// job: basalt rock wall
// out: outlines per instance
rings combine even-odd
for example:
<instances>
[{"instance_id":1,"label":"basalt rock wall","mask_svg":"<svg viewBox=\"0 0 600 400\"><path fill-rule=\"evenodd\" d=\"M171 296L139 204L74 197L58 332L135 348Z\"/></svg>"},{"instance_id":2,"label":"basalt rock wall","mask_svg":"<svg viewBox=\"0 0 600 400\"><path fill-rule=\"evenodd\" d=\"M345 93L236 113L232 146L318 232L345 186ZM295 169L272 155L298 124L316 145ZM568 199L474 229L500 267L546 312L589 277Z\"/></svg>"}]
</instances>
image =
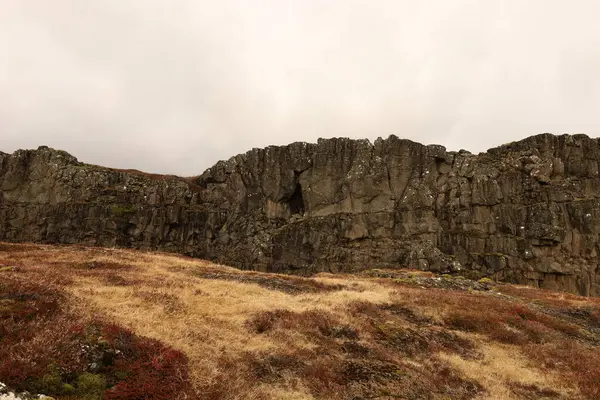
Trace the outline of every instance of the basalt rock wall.
<instances>
[{"instance_id":1,"label":"basalt rock wall","mask_svg":"<svg viewBox=\"0 0 600 400\"><path fill-rule=\"evenodd\" d=\"M587 295L600 296L600 269L598 265L600 222L600 141L583 135L561 136L543 134L474 155L466 151L450 152L441 146L426 146L392 136L374 141L342 139L319 140L317 144L295 143L286 146L257 149L218 163L198 177L188 179L117 170L83 164L67 153L46 148L0 155L0 240L119 246L179 252L246 269L307 274L320 271L347 272L370 268L416 267L427 270L498 279Z\"/></svg>"}]
</instances>

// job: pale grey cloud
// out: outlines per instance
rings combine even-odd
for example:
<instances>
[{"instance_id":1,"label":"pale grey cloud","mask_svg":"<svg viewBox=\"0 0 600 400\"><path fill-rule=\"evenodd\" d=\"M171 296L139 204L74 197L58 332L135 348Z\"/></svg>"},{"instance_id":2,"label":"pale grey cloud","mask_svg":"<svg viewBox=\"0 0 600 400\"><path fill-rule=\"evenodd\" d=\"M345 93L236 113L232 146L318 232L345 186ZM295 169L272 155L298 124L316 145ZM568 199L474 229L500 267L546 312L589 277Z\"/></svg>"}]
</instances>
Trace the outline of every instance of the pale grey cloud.
<instances>
[{"instance_id":1,"label":"pale grey cloud","mask_svg":"<svg viewBox=\"0 0 600 400\"><path fill-rule=\"evenodd\" d=\"M462 148L477 151L540 132L600 134L600 28L596 22L600 4L594 0L419 0L224 0L217 2L194 0L4 0L0 2L0 151L44 145L65 149L85 161L112 166L191 175L199 173L216 161L255 147L338 136L375 138L392 134L426 143L439 143L456 150Z\"/></svg>"}]
</instances>

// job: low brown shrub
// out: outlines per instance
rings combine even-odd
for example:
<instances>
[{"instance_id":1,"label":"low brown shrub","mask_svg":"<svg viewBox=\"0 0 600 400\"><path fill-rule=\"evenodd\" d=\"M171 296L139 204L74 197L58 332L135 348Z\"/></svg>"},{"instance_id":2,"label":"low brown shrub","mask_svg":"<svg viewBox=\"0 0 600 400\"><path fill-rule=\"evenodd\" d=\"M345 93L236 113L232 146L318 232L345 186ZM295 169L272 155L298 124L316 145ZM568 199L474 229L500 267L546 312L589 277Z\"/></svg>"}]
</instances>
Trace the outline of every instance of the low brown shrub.
<instances>
[{"instance_id":1,"label":"low brown shrub","mask_svg":"<svg viewBox=\"0 0 600 400\"><path fill-rule=\"evenodd\" d=\"M317 310L310 310L302 312L294 312L287 310L275 310L262 312L247 320L246 325L250 330L256 333L265 333L277 329L292 330L313 337L317 336L320 337L341 338L358 339L359 335L355 328L340 323L337 317L330 313Z\"/></svg>"},{"instance_id":2,"label":"low brown shrub","mask_svg":"<svg viewBox=\"0 0 600 400\"><path fill-rule=\"evenodd\" d=\"M562 398L561 394L551 389L545 388L541 388L536 385L530 384L524 384L516 382L511 382L509 386L514 395L516 395L519 399L536 400L541 399L545 399Z\"/></svg>"},{"instance_id":3,"label":"low brown shrub","mask_svg":"<svg viewBox=\"0 0 600 400\"><path fill-rule=\"evenodd\" d=\"M519 303L492 301L476 298L482 296L473 296L472 301L465 302L465 305L450 312L444 319L446 324L454 329L470 332L485 334L502 343L513 344L522 344L530 342L541 343L550 341L561 335L577 337L581 336L581 328L576 324L563 320L558 317L548 315Z\"/></svg>"},{"instance_id":4,"label":"low brown shrub","mask_svg":"<svg viewBox=\"0 0 600 400\"><path fill-rule=\"evenodd\" d=\"M347 377L344 375L345 371L344 367L338 358L330 357L321 357L312 361L302 372L302 376L305 383L313 394L322 398L339 398L346 388Z\"/></svg>"},{"instance_id":5,"label":"low brown shrub","mask_svg":"<svg viewBox=\"0 0 600 400\"><path fill-rule=\"evenodd\" d=\"M567 380L575 382L579 388L580 392L588 399L600 399L600 348L589 346L570 340L564 339L556 342L539 345L526 346L523 348L530 359L535 360L540 367L549 370L559 373Z\"/></svg>"}]
</instances>

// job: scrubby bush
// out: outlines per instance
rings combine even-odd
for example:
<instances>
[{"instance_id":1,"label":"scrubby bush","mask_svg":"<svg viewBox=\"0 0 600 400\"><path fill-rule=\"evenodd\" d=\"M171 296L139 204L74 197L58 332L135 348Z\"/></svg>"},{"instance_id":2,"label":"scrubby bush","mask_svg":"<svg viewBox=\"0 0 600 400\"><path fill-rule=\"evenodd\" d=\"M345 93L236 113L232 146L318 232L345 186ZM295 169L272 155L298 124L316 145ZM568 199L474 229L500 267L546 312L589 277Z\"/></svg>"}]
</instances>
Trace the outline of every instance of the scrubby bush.
<instances>
[{"instance_id":1,"label":"scrubby bush","mask_svg":"<svg viewBox=\"0 0 600 400\"><path fill-rule=\"evenodd\" d=\"M187 357L179 351L168 348L159 341L147 338L136 337L132 332L114 325L107 325L103 331L104 336L110 345L118 349L121 355L117 358L111 369L111 376L122 379L106 392L104 397L106 400L145 399L158 399L175 398L177 394L190 390L187 366Z\"/></svg>"},{"instance_id":2,"label":"scrubby bush","mask_svg":"<svg viewBox=\"0 0 600 400\"><path fill-rule=\"evenodd\" d=\"M86 372L78 376L76 383L77 391L78 394L87 400L101 400L107 385L106 378L103 374L92 374Z\"/></svg>"},{"instance_id":3,"label":"scrubby bush","mask_svg":"<svg viewBox=\"0 0 600 400\"><path fill-rule=\"evenodd\" d=\"M187 359L181 352L171 349L159 341L136 336L131 332L112 324L108 325L100 321L88 321L70 313L61 306L62 294L51 287L12 277L0 282L0 381L16 390L89 400L136 399L162 399L173 398L189 389Z\"/></svg>"}]
</instances>

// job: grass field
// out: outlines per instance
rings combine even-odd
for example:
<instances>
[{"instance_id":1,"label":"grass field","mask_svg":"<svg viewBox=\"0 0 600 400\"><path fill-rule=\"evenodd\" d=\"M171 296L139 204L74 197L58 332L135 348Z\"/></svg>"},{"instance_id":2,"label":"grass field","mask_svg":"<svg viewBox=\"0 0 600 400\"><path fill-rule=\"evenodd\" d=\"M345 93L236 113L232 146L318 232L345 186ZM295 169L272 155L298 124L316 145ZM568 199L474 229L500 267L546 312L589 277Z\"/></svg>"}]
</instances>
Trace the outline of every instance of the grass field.
<instances>
[{"instance_id":1,"label":"grass field","mask_svg":"<svg viewBox=\"0 0 600 400\"><path fill-rule=\"evenodd\" d=\"M501 399L600 399L600 300L491 282L473 282L460 277L438 276L426 272L370 270L356 275L322 274L308 278L245 272L199 260L166 254L83 247L0 243L0 380L13 390L47 394L57 399Z\"/></svg>"}]
</instances>

